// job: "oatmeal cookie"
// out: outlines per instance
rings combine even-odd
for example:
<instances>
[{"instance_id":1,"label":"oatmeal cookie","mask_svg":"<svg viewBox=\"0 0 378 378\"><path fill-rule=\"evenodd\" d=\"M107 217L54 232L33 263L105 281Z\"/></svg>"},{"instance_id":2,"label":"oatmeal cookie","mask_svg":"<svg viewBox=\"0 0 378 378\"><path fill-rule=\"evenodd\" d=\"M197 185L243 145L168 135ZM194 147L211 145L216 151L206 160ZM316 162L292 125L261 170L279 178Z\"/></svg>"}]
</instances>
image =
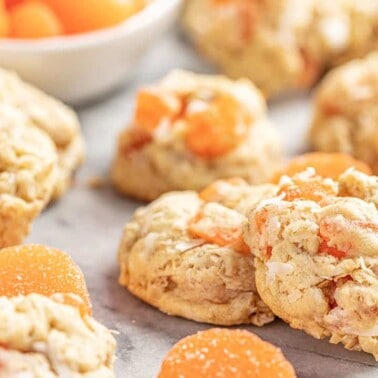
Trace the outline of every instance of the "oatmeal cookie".
<instances>
[{"instance_id":1,"label":"oatmeal cookie","mask_svg":"<svg viewBox=\"0 0 378 378\"><path fill-rule=\"evenodd\" d=\"M133 294L166 313L201 322L223 325L252 324L261 326L273 320L271 312L257 295L254 276L253 258L241 237L242 225L246 220L244 215L214 202L205 202L193 191L167 193L148 206L137 210L131 221L125 226L118 256L121 269L119 281L122 286L126 286Z\"/></svg>"},{"instance_id":2,"label":"oatmeal cookie","mask_svg":"<svg viewBox=\"0 0 378 378\"><path fill-rule=\"evenodd\" d=\"M378 361L378 225L377 192L378 178L350 169L337 180L325 179L315 175L313 170L310 169L292 178L287 177L281 180L277 197L261 202L248 216L248 224L245 228L244 237L255 257L256 277L257 289L262 299L274 313L295 328L303 330L316 338L330 337L330 343L342 343L347 348L353 350L361 350L372 354Z\"/></svg>"},{"instance_id":3,"label":"oatmeal cookie","mask_svg":"<svg viewBox=\"0 0 378 378\"><path fill-rule=\"evenodd\" d=\"M130 126L121 133L112 172L113 183L121 193L144 200L153 200L163 193L173 190L201 190L215 180L237 176L242 177L250 183L265 183L276 168L281 156L281 148L277 133L267 120L265 103L259 92L246 80L232 81L220 76L204 76L182 71L174 71L158 84L141 90L138 95L134 118Z\"/></svg>"},{"instance_id":4,"label":"oatmeal cookie","mask_svg":"<svg viewBox=\"0 0 378 378\"><path fill-rule=\"evenodd\" d=\"M9 298L0 296L0 377L8 378L25 376L36 378L70 377L74 378L85 377L114 378L113 363L115 351L115 341L109 330L87 315L81 315L78 309L72 306L61 304L49 298L36 294Z\"/></svg>"},{"instance_id":5,"label":"oatmeal cookie","mask_svg":"<svg viewBox=\"0 0 378 378\"><path fill-rule=\"evenodd\" d=\"M28 234L32 222L39 214L51 197L58 178L58 158L56 149L50 138L43 132L34 126L30 125L24 114L9 106L0 103L0 248L21 243Z\"/></svg>"},{"instance_id":6,"label":"oatmeal cookie","mask_svg":"<svg viewBox=\"0 0 378 378\"><path fill-rule=\"evenodd\" d=\"M250 0L191 0L186 2L184 21L187 32L200 51L218 65L222 70L233 78L248 77L269 97L284 91L308 88L317 81L324 70L343 61L361 56L370 51L378 49L378 3L374 0L333 0L266 0L262 1Z\"/></svg>"},{"instance_id":7,"label":"oatmeal cookie","mask_svg":"<svg viewBox=\"0 0 378 378\"><path fill-rule=\"evenodd\" d=\"M78 119L74 111L69 108L62 103L23 81L15 74L0 68L0 104L6 104L15 108L24 114L27 118L30 124L39 128L48 134L55 144L59 155L59 173L58 178L53 195L53 199L58 199L70 186L73 174L77 168L81 165L84 157L84 144Z\"/></svg>"},{"instance_id":8,"label":"oatmeal cookie","mask_svg":"<svg viewBox=\"0 0 378 378\"><path fill-rule=\"evenodd\" d=\"M378 175L378 57L378 53L372 53L362 60L356 60L346 64L332 71L326 76L316 94L314 115L310 135L311 142L314 148L323 151L348 153L370 165L374 173Z\"/></svg>"}]
</instances>

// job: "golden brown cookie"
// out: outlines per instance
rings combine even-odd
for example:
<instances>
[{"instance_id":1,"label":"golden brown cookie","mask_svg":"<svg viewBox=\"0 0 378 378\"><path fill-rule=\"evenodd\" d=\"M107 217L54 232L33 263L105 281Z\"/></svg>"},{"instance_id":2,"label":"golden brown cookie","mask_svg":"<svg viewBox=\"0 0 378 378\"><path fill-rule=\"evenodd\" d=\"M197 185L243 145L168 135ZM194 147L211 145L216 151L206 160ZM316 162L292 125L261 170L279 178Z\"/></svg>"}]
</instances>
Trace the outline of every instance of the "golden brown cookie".
<instances>
[{"instance_id":1,"label":"golden brown cookie","mask_svg":"<svg viewBox=\"0 0 378 378\"><path fill-rule=\"evenodd\" d=\"M113 183L121 193L144 200L153 200L163 193L173 190L201 190L216 179L240 176L250 183L263 183L273 173L281 156L281 148L277 133L267 120L265 102L257 89L246 80L232 81L220 76L205 76L183 71L175 71L162 80L159 84L142 89L138 95L135 113L130 126L121 133L112 172Z\"/></svg>"},{"instance_id":2,"label":"golden brown cookie","mask_svg":"<svg viewBox=\"0 0 378 378\"><path fill-rule=\"evenodd\" d=\"M0 248L21 243L28 234L32 222L50 199L58 179L58 158L56 149L50 138L42 131L31 125L24 114L9 106L0 103Z\"/></svg>"},{"instance_id":3,"label":"golden brown cookie","mask_svg":"<svg viewBox=\"0 0 378 378\"><path fill-rule=\"evenodd\" d=\"M90 316L80 314L79 310L75 307L58 303L46 297L36 294L9 298L0 296L0 376L5 378L22 377L70 377L74 378L85 377L114 378L113 363L115 351L115 341L109 330L97 322Z\"/></svg>"},{"instance_id":4,"label":"golden brown cookie","mask_svg":"<svg viewBox=\"0 0 378 378\"><path fill-rule=\"evenodd\" d=\"M284 177L280 182L278 196L261 202L249 215L244 237L255 257L256 277L257 289L263 301L272 309L273 313L287 322L294 328L301 329L317 338L329 337L331 343L342 343L350 350L361 350L372 354L378 361L378 212L377 207L378 177L366 175L350 169L336 181L315 176L311 169L292 178Z\"/></svg>"},{"instance_id":5,"label":"golden brown cookie","mask_svg":"<svg viewBox=\"0 0 378 378\"><path fill-rule=\"evenodd\" d=\"M376 32L378 25L378 3L374 0L333 0L267 0L263 1L251 0L229 0L225 1L209 0L191 0L186 2L184 21L187 32L200 51L218 65L225 73L234 78L248 77L269 96L275 95L281 92L309 87L318 80L322 72L329 67L346 60L360 56L369 51L378 50L378 37Z\"/></svg>"},{"instance_id":6,"label":"golden brown cookie","mask_svg":"<svg viewBox=\"0 0 378 378\"><path fill-rule=\"evenodd\" d=\"M0 104L6 104L15 108L24 114L30 124L39 128L48 134L55 144L59 155L59 175L53 195L53 199L58 199L70 186L73 174L81 164L84 158L84 144L79 122L75 113L69 108L62 103L23 81L15 74L0 68Z\"/></svg>"},{"instance_id":7,"label":"golden brown cookie","mask_svg":"<svg viewBox=\"0 0 378 378\"><path fill-rule=\"evenodd\" d=\"M310 136L313 147L322 151L348 153L370 165L374 173L378 174L378 53L372 53L362 60L353 61L333 70L326 76L316 94L314 116Z\"/></svg>"},{"instance_id":8,"label":"golden brown cookie","mask_svg":"<svg viewBox=\"0 0 378 378\"><path fill-rule=\"evenodd\" d=\"M246 219L241 213L214 202L206 202L194 191L167 193L146 207L138 209L132 219L125 227L118 255L121 271L119 281L122 286L126 286L130 292L166 313L201 322L223 325L250 324L263 325L273 320L273 316L257 294L255 285L253 259L242 238L242 226Z\"/></svg>"}]
</instances>

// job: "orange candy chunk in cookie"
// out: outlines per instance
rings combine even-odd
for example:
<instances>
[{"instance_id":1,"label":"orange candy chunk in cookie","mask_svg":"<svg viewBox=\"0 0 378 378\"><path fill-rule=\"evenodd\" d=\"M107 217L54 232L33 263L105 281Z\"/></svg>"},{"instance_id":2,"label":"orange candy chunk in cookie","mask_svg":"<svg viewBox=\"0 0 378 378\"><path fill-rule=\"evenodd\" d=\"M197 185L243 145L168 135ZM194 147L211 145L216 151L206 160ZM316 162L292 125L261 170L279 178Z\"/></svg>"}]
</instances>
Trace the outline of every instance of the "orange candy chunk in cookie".
<instances>
[{"instance_id":1,"label":"orange candy chunk in cookie","mask_svg":"<svg viewBox=\"0 0 378 378\"><path fill-rule=\"evenodd\" d=\"M5 296L9 297L34 293L52 297L53 299L66 304L77 306L82 313L91 314L91 305L89 296L83 274L80 269L75 263L69 255L61 251L40 245L21 245L0 250L0 296Z\"/></svg>"},{"instance_id":2,"label":"orange candy chunk in cookie","mask_svg":"<svg viewBox=\"0 0 378 378\"><path fill-rule=\"evenodd\" d=\"M10 36L14 38L27 39L43 38L57 36L63 34L63 27L59 19L52 9L41 1L30 0L15 5L9 10L10 30Z\"/></svg>"},{"instance_id":3,"label":"orange candy chunk in cookie","mask_svg":"<svg viewBox=\"0 0 378 378\"><path fill-rule=\"evenodd\" d=\"M190 378L211 378L215 377L222 378L236 377L241 378L292 378L296 377L294 369L282 353L280 349L249 332L244 330L219 329L215 328L203 331L185 338L178 342L168 353L162 364L158 378L177 378L181 377Z\"/></svg>"},{"instance_id":4,"label":"orange candy chunk in cookie","mask_svg":"<svg viewBox=\"0 0 378 378\"><path fill-rule=\"evenodd\" d=\"M206 109L190 113L186 115L187 128L186 137L186 143L189 150L194 154L204 158L210 159L219 157L229 152L240 144L246 136L248 131L248 126L252 123L252 118L247 109L241 104L231 95L222 94L217 96L211 100Z\"/></svg>"},{"instance_id":5,"label":"orange candy chunk in cookie","mask_svg":"<svg viewBox=\"0 0 378 378\"><path fill-rule=\"evenodd\" d=\"M238 213L215 203L209 203L204 205L201 211L192 221L189 226L189 235L194 238L200 238L211 244L215 244L223 247L227 246L242 254L249 254L250 252L249 248L245 243L242 236L243 225L245 218Z\"/></svg>"},{"instance_id":6,"label":"orange candy chunk in cookie","mask_svg":"<svg viewBox=\"0 0 378 378\"><path fill-rule=\"evenodd\" d=\"M182 106L181 102L176 95L169 93L162 93L155 89L145 89L138 92L137 102L134 119L135 126L147 132L152 134L157 127L164 121L173 121L178 116L181 111Z\"/></svg>"},{"instance_id":7,"label":"orange candy chunk in cookie","mask_svg":"<svg viewBox=\"0 0 378 378\"><path fill-rule=\"evenodd\" d=\"M289 182L281 184L281 187L277 195L281 195L283 200L289 201L302 200L308 200L316 202L321 205L325 205L329 203L331 199L330 198L337 195L337 188L332 180L328 181L319 176L314 176L310 177L304 176L306 172L301 175L298 175L292 178Z\"/></svg>"},{"instance_id":8,"label":"orange candy chunk in cookie","mask_svg":"<svg viewBox=\"0 0 378 378\"><path fill-rule=\"evenodd\" d=\"M112 26L122 22L143 8L145 4L145 0L129 0L125 1L115 0L42 0L54 10L61 20L64 26L65 31L69 34L85 32Z\"/></svg>"},{"instance_id":9,"label":"orange candy chunk in cookie","mask_svg":"<svg viewBox=\"0 0 378 378\"><path fill-rule=\"evenodd\" d=\"M359 171L368 174L372 174L371 169L365 163L355 159L349 155L341 153L331 153L315 152L301 155L294 158L280 171L276 173L272 179L272 183L278 183L283 175L291 177L305 170L306 168L311 167L315 169L316 174L322 177L336 179L349 168L353 167Z\"/></svg>"}]
</instances>

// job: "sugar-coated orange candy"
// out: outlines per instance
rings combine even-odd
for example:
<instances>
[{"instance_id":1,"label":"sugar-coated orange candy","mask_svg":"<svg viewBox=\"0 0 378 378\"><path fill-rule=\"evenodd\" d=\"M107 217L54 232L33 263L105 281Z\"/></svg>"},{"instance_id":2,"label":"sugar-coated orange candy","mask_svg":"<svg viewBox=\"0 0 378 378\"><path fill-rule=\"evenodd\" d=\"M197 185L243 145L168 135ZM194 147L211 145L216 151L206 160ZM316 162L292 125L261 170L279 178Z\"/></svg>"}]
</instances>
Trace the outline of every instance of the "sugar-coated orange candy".
<instances>
[{"instance_id":1,"label":"sugar-coated orange candy","mask_svg":"<svg viewBox=\"0 0 378 378\"><path fill-rule=\"evenodd\" d=\"M10 22L10 36L14 38L27 39L43 38L57 36L63 34L63 27L59 19L53 11L53 10L41 1L28 0L21 3L10 8L9 12Z\"/></svg>"},{"instance_id":2,"label":"sugar-coated orange candy","mask_svg":"<svg viewBox=\"0 0 378 378\"><path fill-rule=\"evenodd\" d=\"M181 103L176 95L169 93L160 93L155 90L144 89L140 91L137 96L137 101L134 119L136 128L140 128L149 133L152 133L159 125L161 121L166 120L171 121L181 112Z\"/></svg>"},{"instance_id":3,"label":"sugar-coated orange candy","mask_svg":"<svg viewBox=\"0 0 378 378\"><path fill-rule=\"evenodd\" d=\"M52 7L63 23L65 31L69 34L90 31L108 27L120 23L143 8L145 4L145 0L42 0L47 4Z\"/></svg>"},{"instance_id":4,"label":"sugar-coated orange candy","mask_svg":"<svg viewBox=\"0 0 378 378\"><path fill-rule=\"evenodd\" d=\"M227 153L238 145L245 137L252 119L247 109L242 105L232 96L223 94L216 96L206 109L186 115L187 124L186 141L187 146L192 153L201 157L210 159L218 157Z\"/></svg>"},{"instance_id":5,"label":"sugar-coated orange candy","mask_svg":"<svg viewBox=\"0 0 378 378\"><path fill-rule=\"evenodd\" d=\"M278 183L282 175L286 175L291 177L298 173L303 171L307 168L310 167L314 168L317 174L322 177L336 179L349 168L353 167L358 170L367 174L372 174L370 167L363 162L355 159L349 155L341 153L314 152L297 156L290 161L287 166L275 174L272 179L272 183Z\"/></svg>"},{"instance_id":6,"label":"sugar-coated orange candy","mask_svg":"<svg viewBox=\"0 0 378 378\"><path fill-rule=\"evenodd\" d=\"M245 378L296 378L295 370L282 353L280 349L249 332L244 330L220 329L216 328L203 331L185 338L180 341L172 348L163 361L158 378L228 378L232 377Z\"/></svg>"},{"instance_id":7,"label":"sugar-coated orange candy","mask_svg":"<svg viewBox=\"0 0 378 378\"><path fill-rule=\"evenodd\" d=\"M91 305L89 295L82 272L69 255L59 250L40 245L23 245L19 246L11 247L0 250L0 296L6 296L8 297L35 293L47 296L64 303L78 306L82 312L91 314Z\"/></svg>"}]
</instances>

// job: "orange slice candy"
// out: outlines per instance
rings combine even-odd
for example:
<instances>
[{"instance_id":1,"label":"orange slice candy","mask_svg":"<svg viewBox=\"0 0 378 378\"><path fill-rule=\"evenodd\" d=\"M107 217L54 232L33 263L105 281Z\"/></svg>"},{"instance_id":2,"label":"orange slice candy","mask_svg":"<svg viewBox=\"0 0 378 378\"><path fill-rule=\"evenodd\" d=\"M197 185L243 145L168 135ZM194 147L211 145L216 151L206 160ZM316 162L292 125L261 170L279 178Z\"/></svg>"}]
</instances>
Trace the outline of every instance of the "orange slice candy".
<instances>
[{"instance_id":1,"label":"orange slice candy","mask_svg":"<svg viewBox=\"0 0 378 378\"><path fill-rule=\"evenodd\" d=\"M246 378L296 378L295 370L282 353L280 349L249 332L242 330L219 329L215 328L200 332L182 339L172 348L163 361L158 378L227 378L231 377Z\"/></svg>"},{"instance_id":2,"label":"orange slice candy","mask_svg":"<svg viewBox=\"0 0 378 378\"><path fill-rule=\"evenodd\" d=\"M10 8L9 12L10 26L10 36L14 38L29 39L41 38L57 36L63 34L63 27L59 19L50 7L49 7L41 1L35 1L31 0L29 1L25 1Z\"/></svg>"},{"instance_id":3,"label":"orange slice candy","mask_svg":"<svg viewBox=\"0 0 378 378\"><path fill-rule=\"evenodd\" d=\"M0 296L5 296L9 297L34 293L51 297L56 300L66 304L78 306L82 313L91 314L91 305L89 296L83 274L80 269L75 263L69 255L56 249L46 247L42 245L21 245L0 250Z\"/></svg>"},{"instance_id":4,"label":"orange slice candy","mask_svg":"<svg viewBox=\"0 0 378 378\"><path fill-rule=\"evenodd\" d=\"M370 175L372 174L370 167L363 162L355 159L349 155L341 153L334 153L314 152L301 155L294 158L281 170L274 175L271 181L276 184L280 181L280 178L284 175L291 177L305 170L309 167L311 167L315 169L317 175L327 178L336 179L349 168L353 167L357 170Z\"/></svg>"},{"instance_id":5,"label":"orange slice candy","mask_svg":"<svg viewBox=\"0 0 378 378\"><path fill-rule=\"evenodd\" d=\"M233 97L229 95L222 94L215 97L209 105L207 109L188 114L186 118L187 123L186 144L189 150L194 154L207 159L212 159L226 154L240 144L247 134L248 128L252 121L252 118L246 108L242 105Z\"/></svg>"}]
</instances>

